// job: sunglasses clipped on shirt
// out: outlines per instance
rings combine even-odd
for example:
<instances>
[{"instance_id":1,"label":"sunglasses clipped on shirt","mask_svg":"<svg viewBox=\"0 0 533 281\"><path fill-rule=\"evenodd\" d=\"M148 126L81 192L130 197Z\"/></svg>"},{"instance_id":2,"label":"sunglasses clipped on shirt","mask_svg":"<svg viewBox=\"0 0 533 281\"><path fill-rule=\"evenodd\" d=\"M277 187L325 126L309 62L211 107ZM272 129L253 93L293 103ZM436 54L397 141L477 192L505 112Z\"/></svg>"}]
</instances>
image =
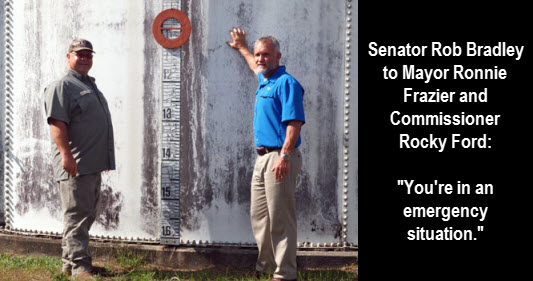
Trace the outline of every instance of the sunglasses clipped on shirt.
<instances>
[{"instance_id":1,"label":"sunglasses clipped on shirt","mask_svg":"<svg viewBox=\"0 0 533 281\"><path fill-rule=\"evenodd\" d=\"M90 53L86 54L82 54L75 52L72 53L74 54L79 58L91 59L93 58L93 54Z\"/></svg>"}]
</instances>

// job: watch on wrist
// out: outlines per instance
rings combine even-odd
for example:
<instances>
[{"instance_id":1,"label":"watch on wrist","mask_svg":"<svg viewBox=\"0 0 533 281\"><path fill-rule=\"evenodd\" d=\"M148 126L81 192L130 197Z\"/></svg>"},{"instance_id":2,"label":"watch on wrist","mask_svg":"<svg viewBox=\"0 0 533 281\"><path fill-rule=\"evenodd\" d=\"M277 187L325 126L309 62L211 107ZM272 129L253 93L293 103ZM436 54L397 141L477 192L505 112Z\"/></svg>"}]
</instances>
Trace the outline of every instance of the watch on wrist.
<instances>
[{"instance_id":1,"label":"watch on wrist","mask_svg":"<svg viewBox=\"0 0 533 281\"><path fill-rule=\"evenodd\" d=\"M283 160L287 161L290 160L290 155L288 154L283 154L281 152L279 156L283 158Z\"/></svg>"}]
</instances>

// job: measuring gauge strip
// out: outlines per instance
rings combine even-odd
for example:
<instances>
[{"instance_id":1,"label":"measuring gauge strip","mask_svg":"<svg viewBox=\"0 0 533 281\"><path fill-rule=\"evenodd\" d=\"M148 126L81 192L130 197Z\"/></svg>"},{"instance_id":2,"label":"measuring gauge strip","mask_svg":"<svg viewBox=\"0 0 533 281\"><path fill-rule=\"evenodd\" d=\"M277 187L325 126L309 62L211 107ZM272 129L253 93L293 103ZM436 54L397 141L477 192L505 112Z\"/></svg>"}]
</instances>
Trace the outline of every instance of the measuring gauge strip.
<instances>
[{"instance_id":1,"label":"measuring gauge strip","mask_svg":"<svg viewBox=\"0 0 533 281\"><path fill-rule=\"evenodd\" d=\"M163 47L162 62L162 130L161 179L161 244L174 245L180 244L180 214L179 210L180 204L180 179L179 175L180 167L180 97L181 83L180 79L181 61L181 48L168 49ZM162 24L165 29L162 33L169 39L179 36L180 23L174 19L169 19ZM181 5L181 1L169 0L163 0L163 9L179 9Z\"/></svg>"}]
</instances>

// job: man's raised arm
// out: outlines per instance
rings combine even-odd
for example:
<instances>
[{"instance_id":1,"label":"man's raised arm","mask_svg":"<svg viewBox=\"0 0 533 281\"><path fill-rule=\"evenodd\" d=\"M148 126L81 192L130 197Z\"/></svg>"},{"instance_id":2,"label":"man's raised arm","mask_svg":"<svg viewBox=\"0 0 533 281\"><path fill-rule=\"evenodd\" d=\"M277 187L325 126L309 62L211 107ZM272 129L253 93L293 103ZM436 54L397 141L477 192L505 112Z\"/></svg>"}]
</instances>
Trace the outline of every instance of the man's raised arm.
<instances>
[{"instance_id":1,"label":"man's raised arm","mask_svg":"<svg viewBox=\"0 0 533 281\"><path fill-rule=\"evenodd\" d=\"M232 48L238 50L245 59L248 64L249 68L257 75L256 65L254 56L252 52L248 49L246 39L246 33L244 29L234 27L230 32L233 42L225 42Z\"/></svg>"}]
</instances>

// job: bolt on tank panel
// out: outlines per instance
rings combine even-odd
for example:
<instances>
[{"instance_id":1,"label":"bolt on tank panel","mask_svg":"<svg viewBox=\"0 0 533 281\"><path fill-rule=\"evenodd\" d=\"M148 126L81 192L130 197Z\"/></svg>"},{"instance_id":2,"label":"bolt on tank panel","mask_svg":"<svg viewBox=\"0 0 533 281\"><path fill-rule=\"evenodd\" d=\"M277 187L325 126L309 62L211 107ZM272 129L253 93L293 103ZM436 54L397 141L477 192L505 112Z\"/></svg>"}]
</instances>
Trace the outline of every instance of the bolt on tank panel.
<instances>
[{"instance_id":1,"label":"bolt on tank panel","mask_svg":"<svg viewBox=\"0 0 533 281\"><path fill-rule=\"evenodd\" d=\"M102 191L97 220L91 231L93 235L157 239L159 235L159 149L158 145L159 121L159 75L160 67L158 57L159 51L151 37L151 22L162 5L159 1L103 1L99 4L95 1L12 1L13 21L13 73L13 117L10 121L13 131L13 145L11 153L11 173L12 179L9 198L12 218L10 225L11 229L51 232L62 232L62 219L57 187L53 180L50 154L51 144L48 126L45 119L43 90L48 84L62 75L66 68L66 56L68 45L73 38L80 37L90 40L95 49L94 62L90 75L95 77L97 85L106 97L111 111L115 134L116 170L103 174Z\"/></svg>"}]
</instances>

